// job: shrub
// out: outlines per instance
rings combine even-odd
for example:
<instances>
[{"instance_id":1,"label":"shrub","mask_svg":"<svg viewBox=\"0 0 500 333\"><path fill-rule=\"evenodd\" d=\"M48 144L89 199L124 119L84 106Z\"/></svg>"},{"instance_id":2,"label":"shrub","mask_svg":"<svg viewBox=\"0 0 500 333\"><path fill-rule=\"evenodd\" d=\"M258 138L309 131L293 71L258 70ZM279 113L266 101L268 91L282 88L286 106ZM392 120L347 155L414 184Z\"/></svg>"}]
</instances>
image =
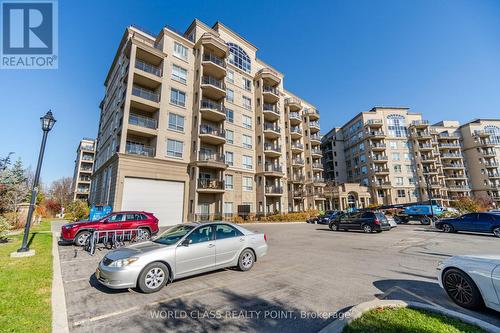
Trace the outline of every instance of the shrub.
<instances>
[{"instance_id":1,"label":"shrub","mask_svg":"<svg viewBox=\"0 0 500 333\"><path fill-rule=\"evenodd\" d=\"M452 203L452 207L458 209L461 213L478 212L482 212L488 210L489 206L487 202L484 200L468 197L464 197Z\"/></svg>"},{"instance_id":2,"label":"shrub","mask_svg":"<svg viewBox=\"0 0 500 333\"><path fill-rule=\"evenodd\" d=\"M80 200L76 200L72 202L66 207L66 210L67 214L65 214L65 218L71 220L79 220L83 219L89 215L89 208L86 202Z\"/></svg>"},{"instance_id":3,"label":"shrub","mask_svg":"<svg viewBox=\"0 0 500 333\"><path fill-rule=\"evenodd\" d=\"M11 225L9 224L7 220L4 216L0 216L0 240L4 239L7 232L8 231L11 229Z\"/></svg>"},{"instance_id":4,"label":"shrub","mask_svg":"<svg viewBox=\"0 0 500 333\"><path fill-rule=\"evenodd\" d=\"M61 204L55 200L53 199L49 199L45 201L45 205L47 210L47 213L52 217L61 212Z\"/></svg>"},{"instance_id":5,"label":"shrub","mask_svg":"<svg viewBox=\"0 0 500 333\"><path fill-rule=\"evenodd\" d=\"M22 216L18 213L14 212L9 212L4 214L4 217L9 225L10 225L10 228L15 230L23 228L25 225L26 220L25 222L26 215Z\"/></svg>"}]
</instances>

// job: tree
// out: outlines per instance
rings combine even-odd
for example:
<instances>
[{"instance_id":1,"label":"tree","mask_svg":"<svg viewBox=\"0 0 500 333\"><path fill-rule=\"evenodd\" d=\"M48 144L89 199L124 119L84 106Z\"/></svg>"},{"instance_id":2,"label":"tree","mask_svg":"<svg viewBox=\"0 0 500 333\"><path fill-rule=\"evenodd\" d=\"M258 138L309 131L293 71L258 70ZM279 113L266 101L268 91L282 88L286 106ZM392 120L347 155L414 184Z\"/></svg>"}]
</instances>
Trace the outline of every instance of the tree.
<instances>
[{"instance_id":1,"label":"tree","mask_svg":"<svg viewBox=\"0 0 500 333\"><path fill-rule=\"evenodd\" d=\"M26 171L23 166L21 159L19 159L9 168L5 168L1 173L0 178L0 182L3 186L2 191L3 191L1 200L3 209L16 212L19 204L26 201L27 194L29 193L29 190L27 182Z\"/></svg>"},{"instance_id":2,"label":"tree","mask_svg":"<svg viewBox=\"0 0 500 333\"><path fill-rule=\"evenodd\" d=\"M51 198L57 201L62 207L66 207L72 200L72 179L69 177L64 177L57 180L53 181L50 187L49 193Z\"/></svg>"}]
</instances>

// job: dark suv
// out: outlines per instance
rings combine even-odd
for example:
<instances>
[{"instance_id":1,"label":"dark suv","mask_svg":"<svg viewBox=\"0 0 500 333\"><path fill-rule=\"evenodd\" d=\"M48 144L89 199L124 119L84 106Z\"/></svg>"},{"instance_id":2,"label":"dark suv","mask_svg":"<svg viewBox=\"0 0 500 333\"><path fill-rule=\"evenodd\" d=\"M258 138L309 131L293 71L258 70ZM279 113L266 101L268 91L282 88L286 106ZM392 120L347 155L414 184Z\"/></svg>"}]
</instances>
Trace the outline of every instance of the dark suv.
<instances>
[{"instance_id":1,"label":"dark suv","mask_svg":"<svg viewBox=\"0 0 500 333\"><path fill-rule=\"evenodd\" d=\"M354 212L356 213L342 214L339 215L329 223L329 228L334 231L345 230L343 231L352 230L361 230L366 233L386 231L391 229L389 222L383 213L375 212Z\"/></svg>"}]
</instances>

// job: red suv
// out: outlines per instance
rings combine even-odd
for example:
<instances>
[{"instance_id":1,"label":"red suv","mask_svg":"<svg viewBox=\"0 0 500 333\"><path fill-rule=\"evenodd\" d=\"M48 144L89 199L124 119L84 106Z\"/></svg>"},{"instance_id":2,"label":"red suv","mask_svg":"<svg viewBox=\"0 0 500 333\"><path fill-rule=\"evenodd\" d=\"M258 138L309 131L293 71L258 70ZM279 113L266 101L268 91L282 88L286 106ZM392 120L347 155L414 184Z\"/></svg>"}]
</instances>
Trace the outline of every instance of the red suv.
<instances>
[{"instance_id":1,"label":"red suv","mask_svg":"<svg viewBox=\"0 0 500 333\"><path fill-rule=\"evenodd\" d=\"M158 232L158 219L151 213L140 211L125 211L123 212L115 212L97 221L81 221L67 224L62 226L61 231L61 241L64 243L73 243L79 246L83 246L93 230L114 230L135 229L140 228L148 238Z\"/></svg>"}]
</instances>

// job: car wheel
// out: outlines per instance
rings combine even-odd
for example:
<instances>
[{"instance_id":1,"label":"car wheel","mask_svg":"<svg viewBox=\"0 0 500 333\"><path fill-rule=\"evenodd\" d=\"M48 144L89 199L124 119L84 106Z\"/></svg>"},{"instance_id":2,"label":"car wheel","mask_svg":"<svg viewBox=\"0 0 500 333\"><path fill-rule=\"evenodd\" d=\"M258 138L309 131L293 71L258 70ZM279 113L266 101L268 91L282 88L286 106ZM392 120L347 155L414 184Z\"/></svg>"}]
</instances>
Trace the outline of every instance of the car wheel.
<instances>
[{"instance_id":1,"label":"car wheel","mask_svg":"<svg viewBox=\"0 0 500 333\"><path fill-rule=\"evenodd\" d=\"M454 302L463 307L470 309L478 309L483 303L481 295L475 283L467 274L460 270L452 268L444 272L443 277L443 285L445 290L449 296Z\"/></svg>"},{"instance_id":2,"label":"car wheel","mask_svg":"<svg viewBox=\"0 0 500 333\"><path fill-rule=\"evenodd\" d=\"M251 269L255 261L254 253L249 249L245 249L240 255L238 262L238 268L242 271L247 271Z\"/></svg>"},{"instance_id":3,"label":"car wheel","mask_svg":"<svg viewBox=\"0 0 500 333\"><path fill-rule=\"evenodd\" d=\"M148 265L144 268L139 276L138 281L138 286L140 290L144 293L152 293L158 291L165 286L168 280L169 276L169 271L166 265L162 263L157 262Z\"/></svg>"},{"instance_id":4,"label":"car wheel","mask_svg":"<svg viewBox=\"0 0 500 333\"><path fill-rule=\"evenodd\" d=\"M151 235L149 229L145 228L140 228L139 230L141 231L138 236L137 239L140 240L146 240L150 239Z\"/></svg>"},{"instance_id":5,"label":"car wheel","mask_svg":"<svg viewBox=\"0 0 500 333\"><path fill-rule=\"evenodd\" d=\"M426 225L430 225L432 220L430 217L426 216L424 217L420 220L420 222L421 224Z\"/></svg>"},{"instance_id":6,"label":"car wheel","mask_svg":"<svg viewBox=\"0 0 500 333\"><path fill-rule=\"evenodd\" d=\"M333 223L332 222L329 226L332 231L338 231L339 229L337 224Z\"/></svg>"},{"instance_id":7,"label":"car wheel","mask_svg":"<svg viewBox=\"0 0 500 333\"><path fill-rule=\"evenodd\" d=\"M401 218L398 216L394 216L394 220L396 224L402 223L401 222Z\"/></svg>"},{"instance_id":8,"label":"car wheel","mask_svg":"<svg viewBox=\"0 0 500 333\"><path fill-rule=\"evenodd\" d=\"M370 233L374 230L373 229L370 225L366 224L362 226L362 228L365 233Z\"/></svg>"},{"instance_id":9,"label":"car wheel","mask_svg":"<svg viewBox=\"0 0 500 333\"><path fill-rule=\"evenodd\" d=\"M80 232L76 235L74 240L74 244L78 246L83 246L85 245L87 240L91 235L92 234L88 231L84 231Z\"/></svg>"},{"instance_id":10,"label":"car wheel","mask_svg":"<svg viewBox=\"0 0 500 333\"><path fill-rule=\"evenodd\" d=\"M452 226L446 223L444 224L443 224L442 228L443 232L448 233L452 233L454 230Z\"/></svg>"},{"instance_id":11,"label":"car wheel","mask_svg":"<svg viewBox=\"0 0 500 333\"><path fill-rule=\"evenodd\" d=\"M500 227L497 227L493 229L493 233L496 237L500 237Z\"/></svg>"}]
</instances>

